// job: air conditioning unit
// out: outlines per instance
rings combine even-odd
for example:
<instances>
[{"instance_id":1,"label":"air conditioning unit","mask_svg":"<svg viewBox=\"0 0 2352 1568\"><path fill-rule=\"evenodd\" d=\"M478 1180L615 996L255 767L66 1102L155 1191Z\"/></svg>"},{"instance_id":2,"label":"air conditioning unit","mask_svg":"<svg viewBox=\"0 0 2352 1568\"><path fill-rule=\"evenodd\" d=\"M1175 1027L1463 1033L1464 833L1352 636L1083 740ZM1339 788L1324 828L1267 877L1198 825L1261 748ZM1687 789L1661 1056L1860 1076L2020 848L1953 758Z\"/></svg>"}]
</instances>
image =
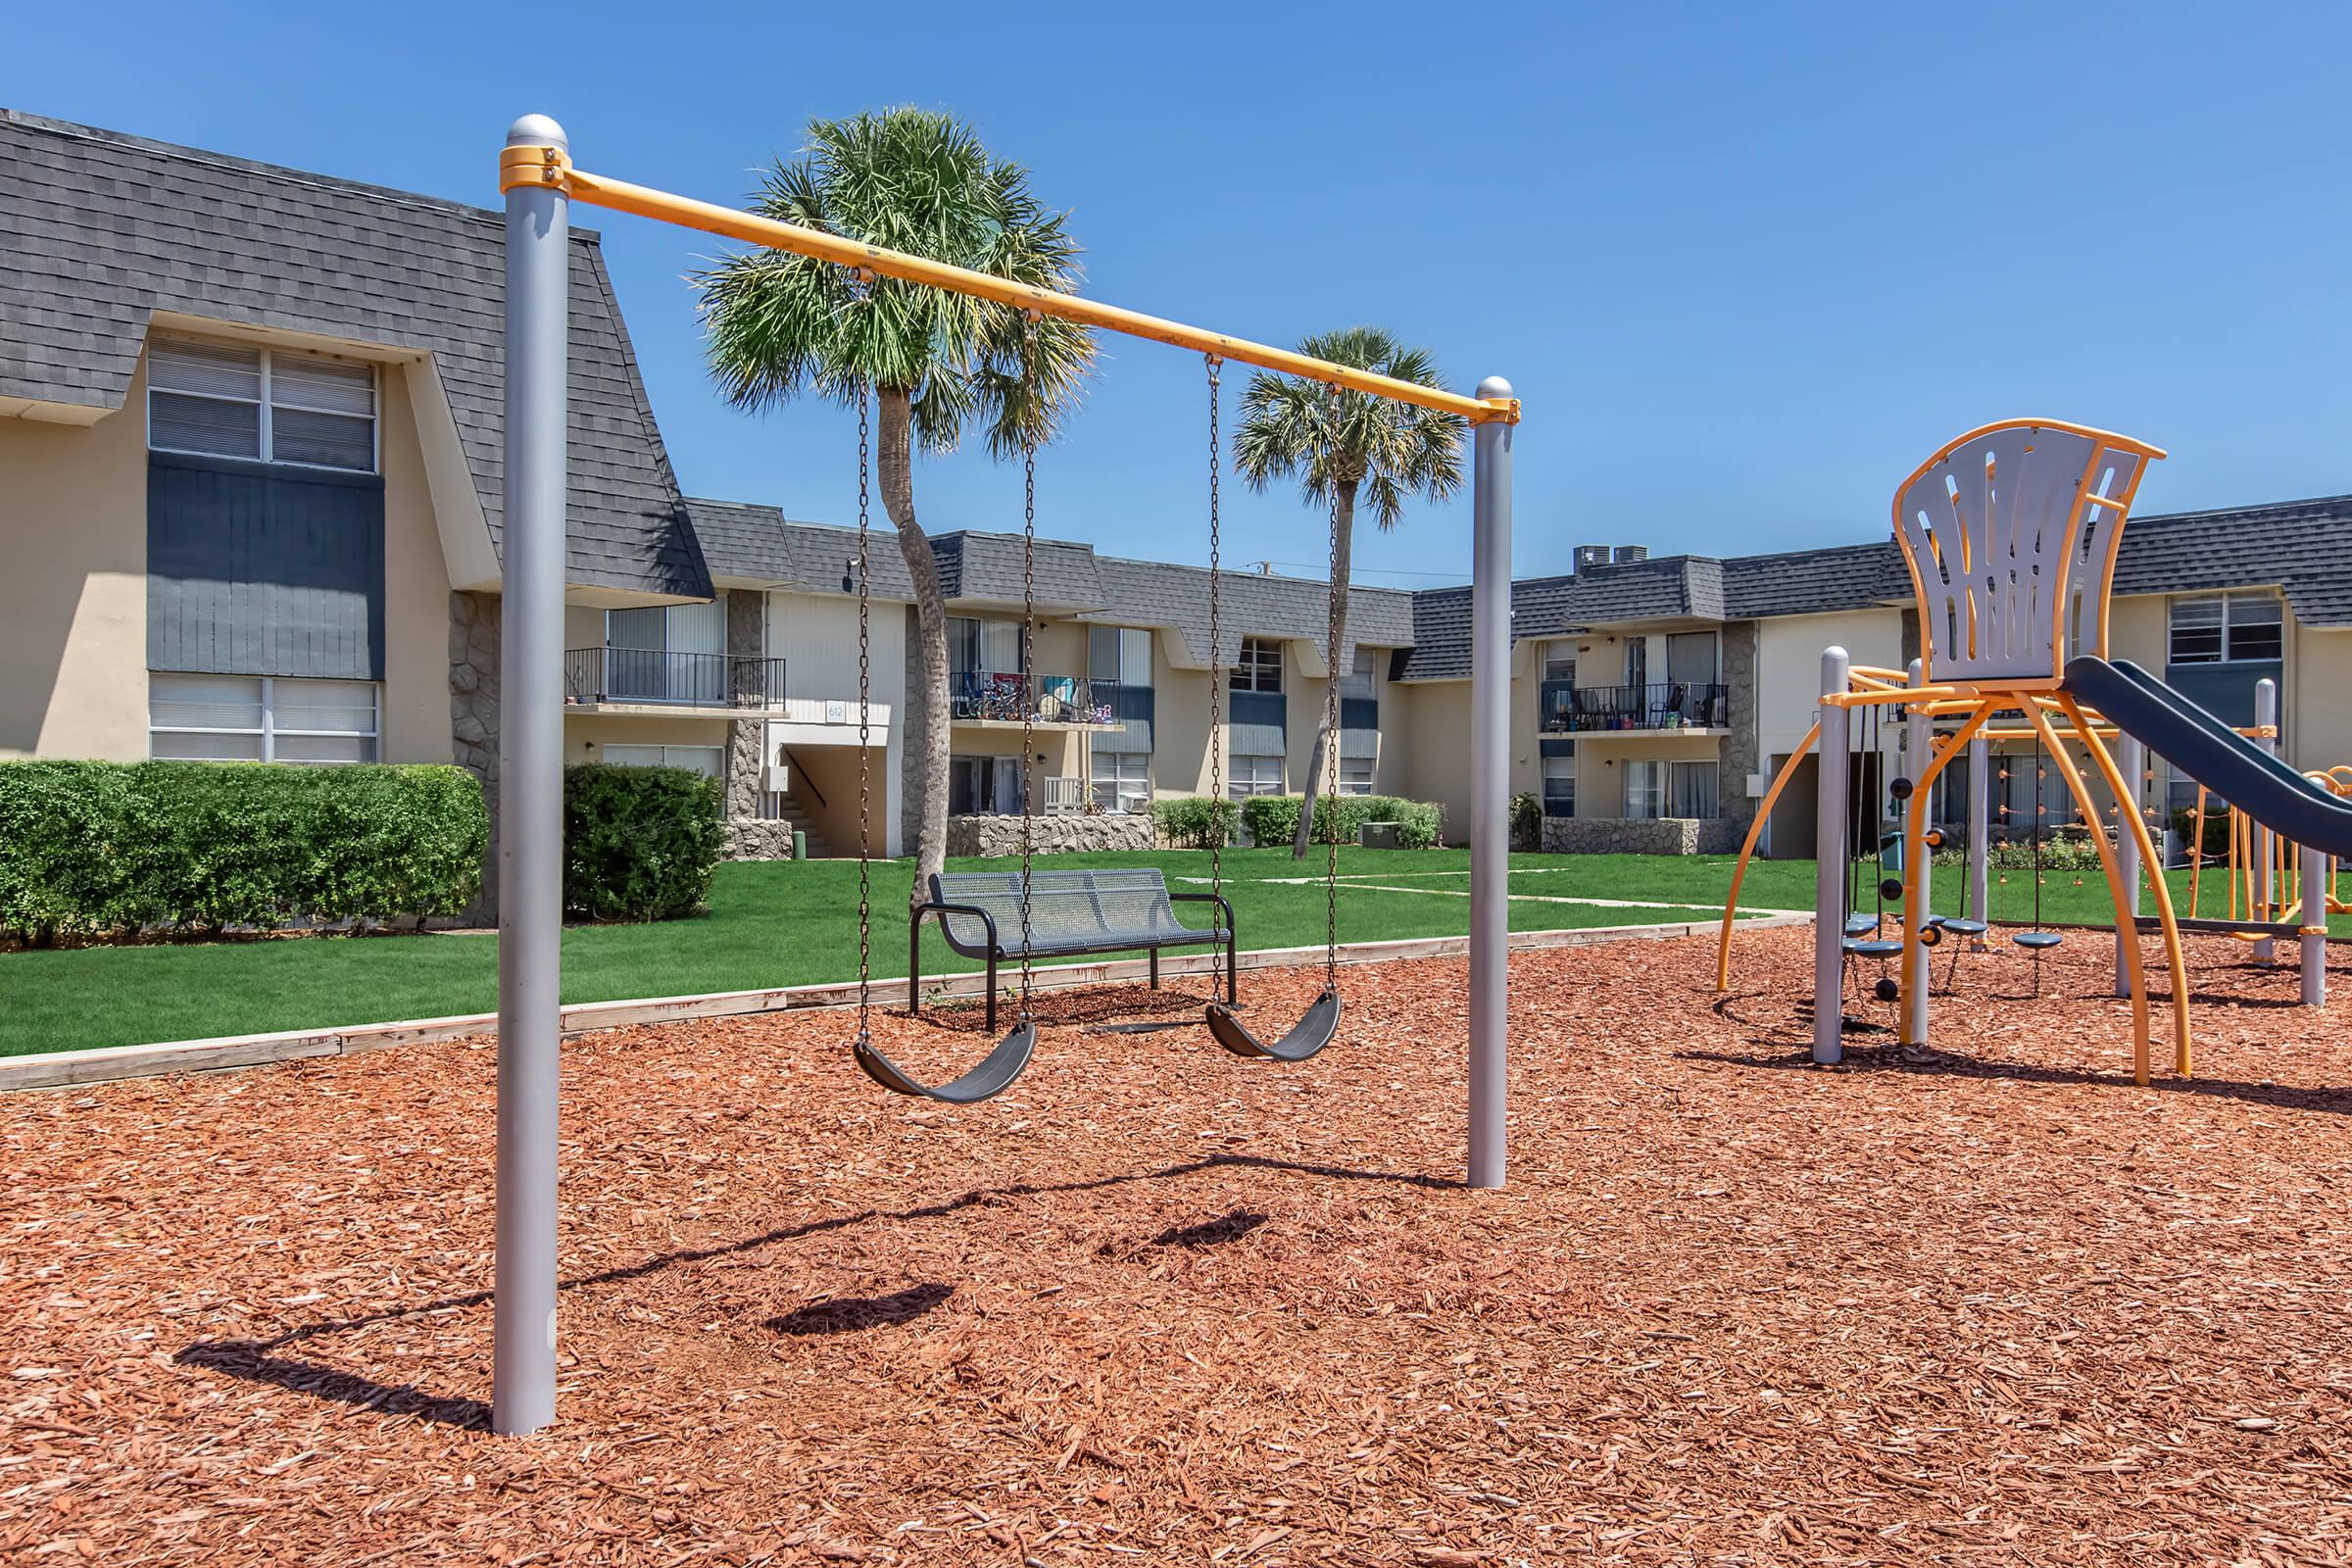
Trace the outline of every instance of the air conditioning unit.
<instances>
[{"instance_id":1,"label":"air conditioning unit","mask_svg":"<svg viewBox=\"0 0 2352 1568\"><path fill-rule=\"evenodd\" d=\"M1372 849L1399 850L1403 847L1401 840L1401 824L1394 821L1366 821L1358 825L1358 840L1361 847Z\"/></svg>"}]
</instances>

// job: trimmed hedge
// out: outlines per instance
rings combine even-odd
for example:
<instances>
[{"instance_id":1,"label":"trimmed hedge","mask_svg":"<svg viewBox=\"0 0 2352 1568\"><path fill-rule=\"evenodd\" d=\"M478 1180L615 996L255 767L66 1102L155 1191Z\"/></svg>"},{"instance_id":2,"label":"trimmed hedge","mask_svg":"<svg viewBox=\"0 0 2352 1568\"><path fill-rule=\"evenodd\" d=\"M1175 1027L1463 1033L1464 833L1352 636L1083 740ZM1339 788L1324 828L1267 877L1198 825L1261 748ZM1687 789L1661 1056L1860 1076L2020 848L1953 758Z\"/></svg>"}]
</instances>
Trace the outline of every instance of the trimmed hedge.
<instances>
[{"instance_id":1,"label":"trimmed hedge","mask_svg":"<svg viewBox=\"0 0 2352 1568\"><path fill-rule=\"evenodd\" d=\"M564 781L564 897L567 912L602 921L650 921L689 915L705 910L723 845L723 782L689 769L596 763L566 766Z\"/></svg>"},{"instance_id":2,"label":"trimmed hedge","mask_svg":"<svg viewBox=\"0 0 2352 1568\"><path fill-rule=\"evenodd\" d=\"M228 926L273 928L308 922L371 921L459 914L478 894L489 824L479 780L460 767L359 764L314 767L224 763L0 761L0 928L31 944L159 930L216 933Z\"/></svg>"},{"instance_id":3,"label":"trimmed hedge","mask_svg":"<svg viewBox=\"0 0 2352 1568\"><path fill-rule=\"evenodd\" d=\"M1404 849L1436 848L1443 824L1443 808L1435 804L1378 795L1318 796L1313 826L1313 842L1355 844L1359 825L1366 822L1396 822L1401 824L1400 840ZM1261 846L1286 845L1295 841L1302 800L1301 796L1257 796L1248 800L1241 812L1254 843Z\"/></svg>"},{"instance_id":4,"label":"trimmed hedge","mask_svg":"<svg viewBox=\"0 0 2352 1568\"><path fill-rule=\"evenodd\" d=\"M1220 847L1234 844L1240 818L1240 811L1234 802L1195 796L1156 801L1152 808L1159 840L1165 846L1181 848L1210 848L1212 840Z\"/></svg>"}]
</instances>

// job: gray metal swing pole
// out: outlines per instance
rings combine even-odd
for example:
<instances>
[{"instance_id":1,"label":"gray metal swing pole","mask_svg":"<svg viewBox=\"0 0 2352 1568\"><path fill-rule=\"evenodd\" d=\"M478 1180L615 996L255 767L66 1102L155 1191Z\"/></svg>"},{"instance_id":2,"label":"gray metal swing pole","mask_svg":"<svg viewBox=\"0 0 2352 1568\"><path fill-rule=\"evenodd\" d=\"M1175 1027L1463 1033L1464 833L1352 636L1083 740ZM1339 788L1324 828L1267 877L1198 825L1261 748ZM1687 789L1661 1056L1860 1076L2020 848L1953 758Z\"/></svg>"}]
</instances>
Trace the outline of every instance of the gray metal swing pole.
<instances>
[{"instance_id":1,"label":"gray metal swing pole","mask_svg":"<svg viewBox=\"0 0 2352 1568\"><path fill-rule=\"evenodd\" d=\"M1816 964L1813 1061L1827 1065L1842 1060L1843 906L1849 823L1850 709L1824 704L1819 711L1816 846ZM1850 657L1842 647L1831 646L1821 657L1821 690L1824 696L1845 694L1849 685Z\"/></svg>"},{"instance_id":2,"label":"gray metal swing pole","mask_svg":"<svg viewBox=\"0 0 2352 1568\"><path fill-rule=\"evenodd\" d=\"M504 1435L533 1432L554 1419L556 1357L560 1003L562 762L568 257L568 198L556 188L520 184L507 193L504 548L498 881L500 908L493 1431ZM510 128L508 146L568 145L562 127L543 116L525 116Z\"/></svg>"},{"instance_id":3,"label":"gray metal swing pole","mask_svg":"<svg viewBox=\"0 0 2352 1568\"><path fill-rule=\"evenodd\" d=\"M2306 929L2300 937L2300 1000L2304 1005L2323 1006L2327 1001L2326 935L2308 928L2325 927L2328 919L2328 858L2325 851L2306 845L2299 847L2298 886L2302 902L2301 923Z\"/></svg>"},{"instance_id":4,"label":"gray metal swing pole","mask_svg":"<svg viewBox=\"0 0 2352 1568\"><path fill-rule=\"evenodd\" d=\"M2253 901L2264 907L2263 918L2277 918L2273 886L2272 863L2277 854L2270 829L2255 823L2248 838L2255 857ZM2278 686L2273 678L2265 677L2257 682L2254 697L2254 722L2259 727L2276 730L2278 716ZM2276 941L2267 935L2256 942L2253 953L2258 962L2268 965L2276 960ZM2274 733L2259 738L2257 744L2274 757L2280 755L2279 737Z\"/></svg>"},{"instance_id":5,"label":"gray metal swing pole","mask_svg":"<svg viewBox=\"0 0 2352 1568\"><path fill-rule=\"evenodd\" d=\"M1468 1181L1473 1188L1500 1188L1505 1180L1506 1142L1509 753L1512 486L1510 465L1515 424L1496 420L1477 424L1474 439L1473 515L1471 839ZM1507 380L1489 376L1476 390L1482 400L1513 396Z\"/></svg>"},{"instance_id":6,"label":"gray metal swing pole","mask_svg":"<svg viewBox=\"0 0 2352 1568\"><path fill-rule=\"evenodd\" d=\"M1969 919L1981 923L1988 923L1988 861L1990 815L1990 745L1981 734L1969 740L1967 754L1968 835L1966 871ZM1982 937L1975 939L1982 947Z\"/></svg>"},{"instance_id":7,"label":"gray metal swing pole","mask_svg":"<svg viewBox=\"0 0 2352 1568\"><path fill-rule=\"evenodd\" d=\"M2127 892L2128 918L2119 923L2116 934L2116 957L2113 995L2122 998L2130 998L2129 946L2138 942L2137 918L2140 905L2141 864L2137 838L2130 829L2126 814L2139 811L2139 779L2146 766L2143 743L2129 734L2119 734L2114 760L2128 787L2125 796L2117 802L2117 857L2120 875Z\"/></svg>"}]
</instances>

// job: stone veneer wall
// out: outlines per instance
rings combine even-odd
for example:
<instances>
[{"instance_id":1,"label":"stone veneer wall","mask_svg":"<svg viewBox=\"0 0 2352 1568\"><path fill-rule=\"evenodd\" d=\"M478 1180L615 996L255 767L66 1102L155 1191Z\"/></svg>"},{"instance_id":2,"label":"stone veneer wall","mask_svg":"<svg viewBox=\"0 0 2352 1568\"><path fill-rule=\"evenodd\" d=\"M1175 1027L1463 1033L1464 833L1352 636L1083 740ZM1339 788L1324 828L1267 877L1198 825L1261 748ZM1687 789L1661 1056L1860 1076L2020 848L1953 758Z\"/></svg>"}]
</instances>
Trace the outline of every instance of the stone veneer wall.
<instances>
[{"instance_id":1,"label":"stone veneer wall","mask_svg":"<svg viewBox=\"0 0 2352 1568\"><path fill-rule=\"evenodd\" d=\"M1700 819L1662 818L1646 819L1546 816L1543 822L1542 847L1545 853L1673 855L1721 854L1735 851L1746 825L1728 818Z\"/></svg>"},{"instance_id":2,"label":"stone veneer wall","mask_svg":"<svg viewBox=\"0 0 2352 1568\"><path fill-rule=\"evenodd\" d=\"M727 625L726 651L730 659L730 695L739 705L750 703L750 714L729 721L726 760L726 813L731 822L756 821L760 815L765 729L765 718L759 707L763 676L763 595L755 591L724 591Z\"/></svg>"},{"instance_id":3,"label":"stone veneer wall","mask_svg":"<svg viewBox=\"0 0 2352 1568\"><path fill-rule=\"evenodd\" d=\"M787 821L753 818L731 818L725 825L722 858L731 860L788 860L793 858L793 824Z\"/></svg>"},{"instance_id":4,"label":"stone veneer wall","mask_svg":"<svg viewBox=\"0 0 2352 1568\"><path fill-rule=\"evenodd\" d=\"M1146 851L1155 847L1154 821L1151 814L1045 814L1031 818L1034 853L1041 855L1103 851ZM1021 847L1021 818L1017 815L972 815L950 816L947 825L946 854L951 857L1018 857Z\"/></svg>"},{"instance_id":5,"label":"stone veneer wall","mask_svg":"<svg viewBox=\"0 0 2352 1568\"><path fill-rule=\"evenodd\" d=\"M488 593L458 591L450 593L448 651L452 732L455 760L482 781L489 817L489 836L481 893L463 917L466 924L493 924L497 918L497 872L500 838L499 774L502 598Z\"/></svg>"},{"instance_id":6,"label":"stone veneer wall","mask_svg":"<svg viewBox=\"0 0 2352 1568\"><path fill-rule=\"evenodd\" d=\"M1723 679L1727 690L1728 732L1719 744L1719 820L1729 824L1734 848L1752 820L1758 801L1747 794L1748 776L1764 769L1759 744L1758 623L1752 620L1731 622L1723 628L1721 639Z\"/></svg>"}]
</instances>

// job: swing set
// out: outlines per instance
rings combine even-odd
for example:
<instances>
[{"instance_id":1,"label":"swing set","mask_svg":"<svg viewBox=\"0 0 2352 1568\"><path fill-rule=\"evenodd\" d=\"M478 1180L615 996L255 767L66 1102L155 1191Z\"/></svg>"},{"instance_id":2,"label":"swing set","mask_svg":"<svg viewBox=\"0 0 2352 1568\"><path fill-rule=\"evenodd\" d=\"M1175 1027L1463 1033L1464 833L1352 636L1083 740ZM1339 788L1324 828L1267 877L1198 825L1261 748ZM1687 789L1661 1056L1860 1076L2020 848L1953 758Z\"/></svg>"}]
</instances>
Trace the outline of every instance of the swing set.
<instances>
[{"instance_id":1,"label":"swing set","mask_svg":"<svg viewBox=\"0 0 2352 1568\"><path fill-rule=\"evenodd\" d=\"M501 735L497 1240L492 1429L505 1435L531 1432L553 1419L556 1385L558 1050L560 1039L562 663L565 546L569 205L575 201L830 263L859 274L946 290L1021 312L1177 346L1202 355L1209 375L1211 798L1221 794L1224 669L1217 474L1219 368L1233 361L1328 386L1335 420L1348 394L1393 399L1456 415L1474 427L1468 1178L1471 1187L1500 1187L1504 1179L1511 453L1521 408L1507 381L1493 376L1467 396L602 176L573 165L564 133L552 119L527 115L511 127L499 167L507 216L503 665L511 698ZM1035 1052L1032 786L1035 702L1023 702L1018 1018L979 1065L946 1084L927 1084L894 1064L871 1038L869 459L867 389L860 387L858 549L860 813L858 983L854 1059L865 1074L893 1093L959 1103L985 1100L1014 1082ZM1209 1001L1202 1021L1217 1045L1239 1056L1299 1062L1327 1046L1339 1027L1336 835L1327 852L1324 987L1299 1019L1279 1037L1261 1040L1226 1002ZM1339 519L1335 496L1327 622L1326 755L1336 776L1342 620L1337 584ZM1023 668L1034 668L1036 450L1024 445ZM1211 886L1222 895L1221 832L1211 832Z\"/></svg>"}]
</instances>

